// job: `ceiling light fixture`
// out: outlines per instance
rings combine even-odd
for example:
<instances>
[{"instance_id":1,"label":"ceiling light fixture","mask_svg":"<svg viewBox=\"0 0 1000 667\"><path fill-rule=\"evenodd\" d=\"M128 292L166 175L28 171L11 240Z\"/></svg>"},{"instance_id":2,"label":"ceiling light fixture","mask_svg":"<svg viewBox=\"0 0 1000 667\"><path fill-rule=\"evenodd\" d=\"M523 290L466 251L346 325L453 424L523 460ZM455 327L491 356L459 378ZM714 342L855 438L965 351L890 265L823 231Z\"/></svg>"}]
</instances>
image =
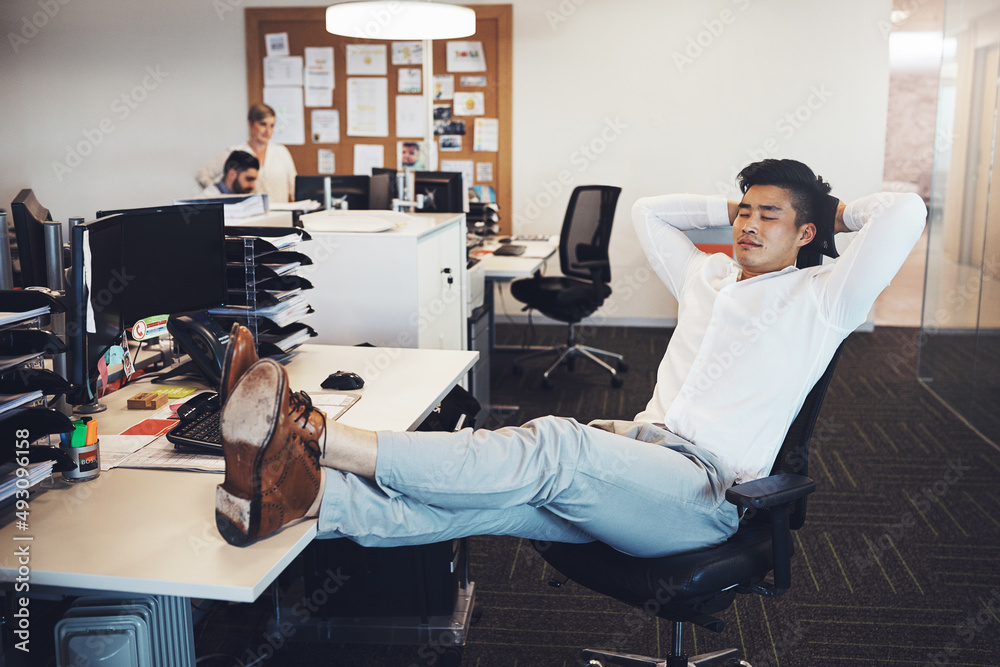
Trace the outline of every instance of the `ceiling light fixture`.
<instances>
[{"instance_id":1,"label":"ceiling light fixture","mask_svg":"<svg viewBox=\"0 0 1000 667\"><path fill-rule=\"evenodd\" d=\"M453 39L473 35L476 30L476 16L474 10L460 6L427 1L397 0L382 1L374 0L365 0L340 3L329 6L326 13L327 32L349 37L390 40L418 40Z\"/></svg>"}]
</instances>

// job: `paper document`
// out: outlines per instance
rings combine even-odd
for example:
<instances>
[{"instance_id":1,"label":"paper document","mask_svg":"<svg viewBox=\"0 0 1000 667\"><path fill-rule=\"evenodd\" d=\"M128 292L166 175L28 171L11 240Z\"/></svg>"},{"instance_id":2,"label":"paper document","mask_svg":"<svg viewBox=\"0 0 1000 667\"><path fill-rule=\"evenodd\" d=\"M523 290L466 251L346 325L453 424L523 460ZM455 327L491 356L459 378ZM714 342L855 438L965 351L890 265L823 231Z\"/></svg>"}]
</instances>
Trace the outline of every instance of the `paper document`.
<instances>
[{"instance_id":1,"label":"paper document","mask_svg":"<svg viewBox=\"0 0 1000 667\"><path fill-rule=\"evenodd\" d=\"M225 460L223 456L178 451L165 437L159 437L154 440L119 462L117 467L124 468L145 468L178 470L221 473L225 472Z\"/></svg>"},{"instance_id":2,"label":"paper document","mask_svg":"<svg viewBox=\"0 0 1000 667\"><path fill-rule=\"evenodd\" d=\"M348 76L359 75L387 75L387 46L383 44L365 44L346 44L346 71Z\"/></svg>"},{"instance_id":3,"label":"paper document","mask_svg":"<svg viewBox=\"0 0 1000 667\"><path fill-rule=\"evenodd\" d=\"M264 86L301 86L303 82L303 58L299 56L274 56L264 58Z\"/></svg>"},{"instance_id":4,"label":"paper document","mask_svg":"<svg viewBox=\"0 0 1000 667\"><path fill-rule=\"evenodd\" d=\"M339 111L335 109L314 109L311 113L311 130L313 143L327 144L340 142L340 128Z\"/></svg>"},{"instance_id":5,"label":"paper document","mask_svg":"<svg viewBox=\"0 0 1000 667\"><path fill-rule=\"evenodd\" d=\"M396 100L396 137L423 137L427 130L427 118L425 101L423 96L411 95L397 95Z\"/></svg>"},{"instance_id":6,"label":"paper document","mask_svg":"<svg viewBox=\"0 0 1000 667\"><path fill-rule=\"evenodd\" d=\"M347 121L346 134L350 136L373 137L388 137L388 94L387 79L383 77L376 78L349 78L347 88Z\"/></svg>"},{"instance_id":7,"label":"paper document","mask_svg":"<svg viewBox=\"0 0 1000 667\"><path fill-rule=\"evenodd\" d=\"M323 207L320 202L313 200L302 200L293 202L273 202L270 207L272 211L313 211Z\"/></svg>"},{"instance_id":8,"label":"paper document","mask_svg":"<svg viewBox=\"0 0 1000 667\"><path fill-rule=\"evenodd\" d=\"M21 322L24 322L49 313L49 306L43 306L38 308L21 312L10 312L6 311L0 312L0 326L5 326Z\"/></svg>"},{"instance_id":9,"label":"paper document","mask_svg":"<svg viewBox=\"0 0 1000 667\"><path fill-rule=\"evenodd\" d=\"M276 113L276 118L273 141L288 145L303 145L305 141L305 124L303 90L302 86L271 86L265 85L263 93L264 102L274 108Z\"/></svg>"},{"instance_id":10,"label":"paper document","mask_svg":"<svg viewBox=\"0 0 1000 667\"><path fill-rule=\"evenodd\" d=\"M99 442L100 464L102 471L107 471L117 466L130 455L156 438L158 436L134 435L102 435Z\"/></svg>"}]
</instances>

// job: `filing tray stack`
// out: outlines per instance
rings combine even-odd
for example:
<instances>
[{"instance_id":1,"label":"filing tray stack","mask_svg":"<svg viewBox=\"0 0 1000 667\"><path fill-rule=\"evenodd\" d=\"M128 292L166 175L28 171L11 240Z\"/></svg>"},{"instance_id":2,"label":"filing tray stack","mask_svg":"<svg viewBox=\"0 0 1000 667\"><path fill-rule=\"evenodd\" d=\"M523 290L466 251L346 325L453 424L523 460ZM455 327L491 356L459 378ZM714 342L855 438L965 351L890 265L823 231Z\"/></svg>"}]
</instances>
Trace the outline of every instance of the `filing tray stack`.
<instances>
[{"instance_id":1,"label":"filing tray stack","mask_svg":"<svg viewBox=\"0 0 1000 667\"><path fill-rule=\"evenodd\" d=\"M297 274L301 266L312 265L312 258L295 249L300 242L311 240L310 234L300 229L289 227L256 227L226 226L226 246L228 294L226 306L209 311L213 317L228 326L237 321L249 328L257 342L259 356L282 358L292 353L294 349L317 334L312 328L301 321L314 311L307 301L304 292L313 288L311 282Z\"/></svg>"}]
</instances>

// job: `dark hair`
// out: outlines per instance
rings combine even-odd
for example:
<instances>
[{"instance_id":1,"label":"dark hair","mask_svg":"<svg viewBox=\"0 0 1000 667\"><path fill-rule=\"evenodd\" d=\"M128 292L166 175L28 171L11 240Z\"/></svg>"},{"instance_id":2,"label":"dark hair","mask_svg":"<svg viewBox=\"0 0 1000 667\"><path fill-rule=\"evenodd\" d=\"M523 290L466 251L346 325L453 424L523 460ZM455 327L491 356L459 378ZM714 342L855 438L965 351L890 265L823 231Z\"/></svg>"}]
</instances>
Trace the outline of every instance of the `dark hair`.
<instances>
[{"instance_id":1,"label":"dark hair","mask_svg":"<svg viewBox=\"0 0 1000 667\"><path fill-rule=\"evenodd\" d=\"M830 192L831 186L818 176L804 163L789 159L767 159L747 165L737 176L736 181L741 191L744 195L750 187L757 185L772 185L788 190L791 195L792 206L796 213L795 223L797 227L808 222L816 223L817 204L822 200L823 196Z\"/></svg>"},{"instance_id":2,"label":"dark hair","mask_svg":"<svg viewBox=\"0 0 1000 667\"><path fill-rule=\"evenodd\" d=\"M255 122L269 118L275 118L276 114L273 108L266 104L260 103L256 103L251 105L248 111L248 122Z\"/></svg>"},{"instance_id":3,"label":"dark hair","mask_svg":"<svg viewBox=\"0 0 1000 667\"><path fill-rule=\"evenodd\" d=\"M237 174L241 174L249 169L259 169L259 160L253 155L247 152L239 150L235 150L230 153L226 160L223 171L223 177L232 169L236 169Z\"/></svg>"}]
</instances>

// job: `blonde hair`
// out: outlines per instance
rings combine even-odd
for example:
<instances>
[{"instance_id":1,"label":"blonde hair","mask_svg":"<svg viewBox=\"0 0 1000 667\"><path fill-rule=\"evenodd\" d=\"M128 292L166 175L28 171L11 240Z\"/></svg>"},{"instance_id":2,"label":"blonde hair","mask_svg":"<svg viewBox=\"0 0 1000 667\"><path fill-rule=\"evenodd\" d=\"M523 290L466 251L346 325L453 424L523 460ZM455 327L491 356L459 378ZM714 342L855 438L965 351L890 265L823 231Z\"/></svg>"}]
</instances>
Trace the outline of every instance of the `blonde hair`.
<instances>
[{"instance_id":1,"label":"blonde hair","mask_svg":"<svg viewBox=\"0 0 1000 667\"><path fill-rule=\"evenodd\" d=\"M268 105L261 103L256 103L251 105L248 112L248 121L252 123L260 121L269 118L273 118L277 116L273 108Z\"/></svg>"}]
</instances>

